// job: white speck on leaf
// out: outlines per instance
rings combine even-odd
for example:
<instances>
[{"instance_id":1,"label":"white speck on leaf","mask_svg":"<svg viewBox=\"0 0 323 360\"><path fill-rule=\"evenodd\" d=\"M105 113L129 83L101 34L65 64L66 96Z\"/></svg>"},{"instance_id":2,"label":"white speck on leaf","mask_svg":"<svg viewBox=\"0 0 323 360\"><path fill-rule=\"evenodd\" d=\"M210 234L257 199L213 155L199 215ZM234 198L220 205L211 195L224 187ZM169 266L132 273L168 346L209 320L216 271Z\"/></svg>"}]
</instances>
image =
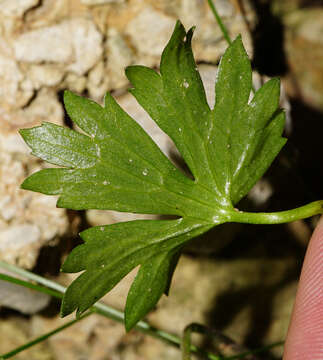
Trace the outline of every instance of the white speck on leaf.
<instances>
[{"instance_id":1,"label":"white speck on leaf","mask_svg":"<svg viewBox=\"0 0 323 360\"><path fill-rule=\"evenodd\" d=\"M213 219L212 219L214 223L219 223L219 217L217 216L213 216Z\"/></svg>"},{"instance_id":2,"label":"white speck on leaf","mask_svg":"<svg viewBox=\"0 0 323 360\"><path fill-rule=\"evenodd\" d=\"M101 155L100 147L97 145L96 146L96 151L97 157L100 157Z\"/></svg>"},{"instance_id":3,"label":"white speck on leaf","mask_svg":"<svg viewBox=\"0 0 323 360\"><path fill-rule=\"evenodd\" d=\"M148 172L147 168L146 170L145 168L142 173L144 176L147 176Z\"/></svg>"},{"instance_id":4,"label":"white speck on leaf","mask_svg":"<svg viewBox=\"0 0 323 360\"><path fill-rule=\"evenodd\" d=\"M183 85L186 89L187 88L189 87L189 83L185 80L184 80Z\"/></svg>"}]
</instances>

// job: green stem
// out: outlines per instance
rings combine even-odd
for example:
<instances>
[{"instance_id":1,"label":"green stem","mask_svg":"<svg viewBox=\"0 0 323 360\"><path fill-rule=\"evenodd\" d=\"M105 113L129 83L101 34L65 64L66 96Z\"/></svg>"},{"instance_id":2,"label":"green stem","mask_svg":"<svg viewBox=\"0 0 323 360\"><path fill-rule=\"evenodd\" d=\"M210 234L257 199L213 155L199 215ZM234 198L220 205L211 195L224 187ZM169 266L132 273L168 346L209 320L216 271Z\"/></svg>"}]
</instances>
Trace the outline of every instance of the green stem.
<instances>
[{"instance_id":1,"label":"green stem","mask_svg":"<svg viewBox=\"0 0 323 360\"><path fill-rule=\"evenodd\" d=\"M232 344L235 344L231 339L215 330L209 328L203 325L196 323L192 323L184 329L181 347L182 349L182 360L191 360L191 334L194 332L199 333L205 335L211 335L213 341L217 340L218 344L223 348L228 347ZM246 356L264 352L269 350L272 348L284 345L284 341L280 341L262 347L254 350L243 351L236 355L228 356L223 356L220 352L218 356L205 352L204 354L208 359L219 360L232 360L245 359Z\"/></svg>"},{"instance_id":2,"label":"green stem","mask_svg":"<svg viewBox=\"0 0 323 360\"><path fill-rule=\"evenodd\" d=\"M310 217L319 214L323 214L323 200L319 200L297 208L285 211L276 212L268 213L252 213L240 211L239 210L230 212L229 216L228 221L233 222L247 223L258 224L277 224L289 222L298 220Z\"/></svg>"},{"instance_id":3,"label":"green stem","mask_svg":"<svg viewBox=\"0 0 323 360\"><path fill-rule=\"evenodd\" d=\"M61 326L49 332L42 335L27 343L26 343L19 347L11 351L6 353L7 354L0 355L0 360L3 360L8 359L21 352L45 340L58 333L71 326L77 322L92 314L94 310L90 310L90 311L83 315L78 318L68 322Z\"/></svg>"},{"instance_id":4,"label":"green stem","mask_svg":"<svg viewBox=\"0 0 323 360\"><path fill-rule=\"evenodd\" d=\"M181 345L182 353L182 360L191 360L191 356L190 355L192 351L191 336L192 332L198 332L196 333L206 334L210 331L204 326L197 323L193 323L189 325L184 329L183 336ZM203 353L210 359L215 360L220 360L225 358L213 354L207 353Z\"/></svg>"},{"instance_id":5,"label":"green stem","mask_svg":"<svg viewBox=\"0 0 323 360\"><path fill-rule=\"evenodd\" d=\"M33 281L46 287L55 290L59 293L65 294L66 288L63 286L55 282L33 273L29 271L23 269L12 264L10 264L0 260L0 268L2 268L8 270L8 271L18 275L31 281Z\"/></svg>"},{"instance_id":6,"label":"green stem","mask_svg":"<svg viewBox=\"0 0 323 360\"><path fill-rule=\"evenodd\" d=\"M244 352L237 355L229 356L231 357L226 357L225 360L234 360L245 359L245 357L249 355L253 355L259 353L265 352L275 347L283 346L285 342L283 341L279 341L262 347L260 348Z\"/></svg>"},{"instance_id":7,"label":"green stem","mask_svg":"<svg viewBox=\"0 0 323 360\"><path fill-rule=\"evenodd\" d=\"M28 279L36 282L54 290L53 296L62 298L66 290L65 287L55 282L28 271L2 261L0 261L0 267L10 271L11 272ZM155 328L143 321L139 321L135 328L137 330L179 348L182 340L176 335ZM90 309L96 313L119 322L124 323L124 313L105 304L98 302ZM20 285L25 286L25 282L15 278L14 282L10 276L2 276L3 280L16 283L20 282ZM200 353L203 351L192 344L191 351L196 353ZM44 292L43 287L32 284L32 288L41 292ZM213 357L209 357L210 360L218 359ZM30 287L29 282L27 287Z\"/></svg>"},{"instance_id":8,"label":"green stem","mask_svg":"<svg viewBox=\"0 0 323 360\"><path fill-rule=\"evenodd\" d=\"M224 24L223 23L221 18L217 11L215 6L212 0L208 0L208 3L219 26L225 39L229 46L232 42L228 33L228 31Z\"/></svg>"},{"instance_id":9,"label":"green stem","mask_svg":"<svg viewBox=\"0 0 323 360\"><path fill-rule=\"evenodd\" d=\"M198 347L190 343L190 335L192 331L199 331L204 333L206 328L201 325L197 324L190 325L184 334L185 340L181 340L178 336L155 328L143 321L139 321L135 329L176 347L185 346L185 350L188 354L191 352L202 354L209 360L218 360L225 359L214 354L204 351ZM0 274L0 279L6 281L20 285L61 299L66 290L65 287L28 271L2 261L0 261L0 268L3 268L31 280L45 285L46 287L35 284L3 274ZM87 316L93 313L96 313L122 323L124 322L124 313L102 303L98 302L90 309L90 311L79 318L72 321L48 333L1 356L0 355L0 360L8 359L10 357L46 339ZM281 343L271 345L271 347L281 345ZM227 359L228 360L238 359L237 355L236 357ZM260 348L257 352L263 351Z\"/></svg>"},{"instance_id":10,"label":"green stem","mask_svg":"<svg viewBox=\"0 0 323 360\"><path fill-rule=\"evenodd\" d=\"M217 11L215 6L213 0L207 0L211 10L220 28L225 39L229 46L232 44L232 41L230 37L227 29L222 21L222 20L218 12ZM256 90L254 86L253 84L251 89L253 93L254 95L256 91Z\"/></svg>"},{"instance_id":11,"label":"green stem","mask_svg":"<svg viewBox=\"0 0 323 360\"><path fill-rule=\"evenodd\" d=\"M4 274L0 273L0 280L6 281L17 285L23 286L26 288L28 288L57 298L62 299L63 295L60 293L56 291L50 289L46 287L40 286L11 276Z\"/></svg>"}]
</instances>

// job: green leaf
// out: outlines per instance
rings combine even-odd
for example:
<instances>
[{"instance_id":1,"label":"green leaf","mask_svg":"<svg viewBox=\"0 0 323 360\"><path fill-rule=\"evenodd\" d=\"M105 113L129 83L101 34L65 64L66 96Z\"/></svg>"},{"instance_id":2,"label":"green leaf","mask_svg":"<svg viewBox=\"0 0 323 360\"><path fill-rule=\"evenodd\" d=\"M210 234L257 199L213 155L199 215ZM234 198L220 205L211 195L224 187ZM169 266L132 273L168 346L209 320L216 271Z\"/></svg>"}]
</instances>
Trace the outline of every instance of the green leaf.
<instances>
[{"instance_id":1,"label":"green leaf","mask_svg":"<svg viewBox=\"0 0 323 360\"><path fill-rule=\"evenodd\" d=\"M148 312L153 308L162 294L168 293L170 282L182 248L190 239L221 223L232 221L248 221L256 217L236 212L234 206L251 188L267 169L287 140L281 137L284 124L284 113L279 110L279 79L269 80L249 102L251 87L251 66L240 37L233 42L222 57L217 74L215 106L211 110L207 102L203 85L194 60L191 48L193 29L186 32L178 21L172 36L162 55L160 73L143 66L131 66L126 69L126 74L134 87L130 91L159 127L172 138L192 173L194 180L190 179L169 160L147 134L117 103L110 94L106 94L104 107L67 91L64 96L65 107L71 119L83 130L84 134L48 123L36 128L21 130L21 134L35 155L62 168L45 169L33 174L22 183L23 188L51 195L59 195L57 206L74 209L103 209L139 213L178 216L176 220L135 221L91 228L80 234L85 243L72 250L61 270L68 272L84 271L69 287L64 297L61 311L63 316L76 310L80 315L111 289L136 266L141 267L129 292L126 307L126 329L130 329Z\"/></svg>"},{"instance_id":2,"label":"green leaf","mask_svg":"<svg viewBox=\"0 0 323 360\"><path fill-rule=\"evenodd\" d=\"M200 223L191 219L180 219L174 220L140 220L90 228L80 234L85 243L75 248L71 253L63 265L62 272L77 272L87 270L68 287L62 303L61 314L65 316L77 309L80 315L87 309L114 286L135 267L148 261L154 267L152 258L160 252L166 252L171 253L187 239L194 237L208 230L211 226L207 224ZM164 281L164 285L159 297L167 287L168 277ZM130 296L131 303L134 296Z\"/></svg>"},{"instance_id":3,"label":"green leaf","mask_svg":"<svg viewBox=\"0 0 323 360\"><path fill-rule=\"evenodd\" d=\"M172 269L174 269L174 262L177 263L179 251L176 249L170 252L161 252L151 258L142 265L129 291L125 311L125 320L126 330L129 330L155 306L162 294L168 291L170 279L170 274L172 274Z\"/></svg>"}]
</instances>

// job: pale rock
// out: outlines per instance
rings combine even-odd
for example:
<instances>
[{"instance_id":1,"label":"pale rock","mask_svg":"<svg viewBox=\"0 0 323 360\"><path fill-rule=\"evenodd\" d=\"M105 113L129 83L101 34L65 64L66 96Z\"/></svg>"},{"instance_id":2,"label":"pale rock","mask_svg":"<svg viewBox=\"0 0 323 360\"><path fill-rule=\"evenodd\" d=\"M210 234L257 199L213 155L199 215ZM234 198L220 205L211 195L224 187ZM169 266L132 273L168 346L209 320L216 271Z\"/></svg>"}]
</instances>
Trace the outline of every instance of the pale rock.
<instances>
[{"instance_id":1,"label":"pale rock","mask_svg":"<svg viewBox=\"0 0 323 360\"><path fill-rule=\"evenodd\" d=\"M83 76L79 76L76 74L72 73L68 73L68 75L66 76L62 85L63 88L67 88L71 91L78 93L81 93L86 89L88 80L87 77Z\"/></svg>"},{"instance_id":2,"label":"pale rock","mask_svg":"<svg viewBox=\"0 0 323 360\"><path fill-rule=\"evenodd\" d=\"M60 67L56 65L50 64L39 65L37 64L33 64L28 71L27 75L31 82L34 89L39 89L44 86L50 87L57 86L61 82L64 75L64 70Z\"/></svg>"},{"instance_id":3,"label":"pale rock","mask_svg":"<svg viewBox=\"0 0 323 360\"><path fill-rule=\"evenodd\" d=\"M66 64L66 69L79 75L83 74L93 67L102 54L102 36L96 28L92 21L81 18L76 18L61 22L60 24L33 30L22 34L13 43L16 59L20 61L37 63L46 62Z\"/></svg>"},{"instance_id":4,"label":"pale rock","mask_svg":"<svg viewBox=\"0 0 323 360\"><path fill-rule=\"evenodd\" d=\"M20 70L17 63L14 59L4 55L0 54L0 107L15 107L18 99L19 93L19 82L23 80L23 75Z\"/></svg>"},{"instance_id":5,"label":"pale rock","mask_svg":"<svg viewBox=\"0 0 323 360\"><path fill-rule=\"evenodd\" d=\"M97 86L101 84L103 80L104 76L104 65L103 61L101 61L95 65L91 70L88 75L88 81L95 86Z\"/></svg>"},{"instance_id":6,"label":"pale rock","mask_svg":"<svg viewBox=\"0 0 323 360\"><path fill-rule=\"evenodd\" d=\"M130 65L134 62L134 55L132 50L127 43L120 32L114 28L110 28L107 33L107 38L105 46L107 54L107 69L106 67L107 76L109 80L110 88L116 89L121 88L128 84L128 81L126 77L124 72L126 67Z\"/></svg>"},{"instance_id":7,"label":"pale rock","mask_svg":"<svg viewBox=\"0 0 323 360\"><path fill-rule=\"evenodd\" d=\"M139 52L148 56L160 57L161 54L170 37L175 24L175 19L155 10L155 9L150 6L146 6L126 26L125 32L131 40L138 52Z\"/></svg>"},{"instance_id":8,"label":"pale rock","mask_svg":"<svg viewBox=\"0 0 323 360\"><path fill-rule=\"evenodd\" d=\"M73 12L73 15L79 16L80 14L75 11L78 7L78 1L54 0L42 0L40 4L36 7L27 12L24 17L25 22L29 24L31 28L39 28L60 23L64 19L71 19L71 12Z\"/></svg>"},{"instance_id":9,"label":"pale rock","mask_svg":"<svg viewBox=\"0 0 323 360\"><path fill-rule=\"evenodd\" d=\"M15 40L13 44L16 58L18 61L39 63L43 62L64 63L68 63L73 61L73 50L71 42L71 34L66 22L53 26L41 28L23 33ZM69 34L69 36L65 35Z\"/></svg>"},{"instance_id":10,"label":"pale rock","mask_svg":"<svg viewBox=\"0 0 323 360\"><path fill-rule=\"evenodd\" d=\"M102 35L95 26L92 21L80 18L80 19L71 20L66 24L67 28L66 29L70 34L71 41L73 50L74 60L67 68L69 70L74 72L79 75L83 75L85 73L94 66L102 55L103 50L102 43Z\"/></svg>"},{"instance_id":11,"label":"pale rock","mask_svg":"<svg viewBox=\"0 0 323 360\"><path fill-rule=\"evenodd\" d=\"M90 97L95 100L101 102L103 98L109 87L110 81L110 80L105 71L105 69L103 61L100 61L97 65L92 68L88 75L88 79L87 88L89 92Z\"/></svg>"},{"instance_id":12,"label":"pale rock","mask_svg":"<svg viewBox=\"0 0 323 360\"><path fill-rule=\"evenodd\" d=\"M29 9L39 4L39 0L0 0L0 14L1 12L4 16L15 17L20 17Z\"/></svg>"},{"instance_id":13,"label":"pale rock","mask_svg":"<svg viewBox=\"0 0 323 360\"><path fill-rule=\"evenodd\" d=\"M123 325L102 316L92 315L57 334L49 339L50 348L52 349L54 359L89 359L93 360L108 359L120 359L117 355L118 349L124 341L125 336L125 330ZM30 330L33 337L39 336L48 331L49 328L56 328L69 321L75 319L74 314L63 319L58 316L53 318L36 315L32 317Z\"/></svg>"},{"instance_id":14,"label":"pale rock","mask_svg":"<svg viewBox=\"0 0 323 360\"><path fill-rule=\"evenodd\" d=\"M26 343L32 339L29 330L29 324L30 320L29 318L15 315L11 315L13 316L2 318L0 322L0 353L4 354ZM17 356L15 355L16 359L23 360L54 360L52 352L50 348L45 341L35 346L33 346L28 349L26 349Z\"/></svg>"},{"instance_id":15,"label":"pale rock","mask_svg":"<svg viewBox=\"0 0 323 360\"><path fill-rule=\"evenodd\" d=\"M19 224L15 225L11 225L4 229L0 229L0 255L1 259L9 263L16 263L24 267L30 267L30 264L34 264L36 260L37 255L40 248L40 231L36 225L28 224Z\"/></svg>"},{"instance_id":16,"label":"pale rock","mask_svg":"<svg viewBox=\"0 0 323 360\"><path fill-rule=\"evenodd\" d=\"M124 0L81 0L81 3L90 6L100 5L116 3L122 3L126 1Z\"/></svg>"},{"instance_id":17,"label":"pale rock","mask_svg":"<svg viewBox=\"0 0 323 360\"><path fill-rule=\"evenodd\" d=\"M62 124L63 114L62 108L53 92L42 89L32 103L27 108L14 112L8 112L0 108L0 120L2 125L0 129L0 259L28 268L33 268L37 259L40 248L66 233L68 229L68 221L65 210L56 208L55 204L56 198L20 189L20 185L27 176L43 167L42 162L35 157L29 155L30 151L18 133L18 129L38 125L43 121L52 121L58 124Z\"/></svg>"},{"instance_id":18,"label":"pale rock","mask_svg":"<svg viewBox=\"0 0 323 360\"><path fill-rule=\"evenodd\" d=\"M52 91L47 89L41 89L35 98L28 107L14 111L6 111L6 109L0 107L0 120L1 124L0 133L0 148L4 149L7 153L18 153L27 154L29 151L18 132L19 128L25 128L39 125L44 121L49 121L62 126L64 113L61 104L58 102L56 94Z\"/></svg>"},{"instance_id":19,"label":"pale rock","mask_svg":"<svg viewBox=\"0 0 323 360\"><path fill-rule=\"evenodd\" d=\"M45 308L49 304L50 300L50 296L49 295L32 290L19 285L0 280L0 306L7 307L19 311L24 314L34 314ZM16 274L12 274L2 269L1 268L0 273L13 276L17 278Z\"/></svg>"},{"instance_id":20,"label":"pale rock","mask_svg":"<svg viewBox=\"0 0 323 360\"><path fill-rule=\"evenodd\" d=\"M200 26L200 24L203 20L204 1L198 0L182 0L180 6L178 7L177 14L178 17L186 28L187 29L193 27L191 26L196 26L198 30Z\"/></svg>"},{"instance_id":21,"label":"pale rock","mask_svg":"<svg viewBox=\"0 0 323 360\"><path fill-rule=\"evenodd\" d=\"M1 205L0 216L1 220L0 233L0 259L27 268L32 268L35 264L41 247L48 244L57 237L62 235L68 230L68 220L64 209L57 209L55 206L55 198L50 197L40 194L20 189L19 186L31 170L38 170L41 168L40 163L32 165L32 161L37 161L35 159L17 154L12 154L6 153L1 147L0 182L0 201Z\"/></svg>"},{"instance_id":22,"label":"pale rock","mask_svg":"<svg viewBox=\"0 0 323 360\"><path fill-rule=\"evenodd\" d=\"M155 308L147 317L150 324L176 334L181 334L185 326L192 322L198 322L202 324L212 324L219 317L224 318L228 316L231 320L226 322L217 330L233 338L239 343L244 343L255 323L267 320L267 330L262 339L267 344L283 339L286 333L296 288L296 280L285 282L297 261L292 257L274 259L265 257L257 258L244 258L220 259L196 258L182 255L175 271L169 296L163 296ZM104 318L93 315L54 337L48 340L57 358L78 359L81 353L84 358L97 360L106 358L117 359L158 359L177 360L180 356L179 351L162 342L155 341L148 336L134 331L127 334L123 325ZM136 269L129 274L100 301L116 308L123 309L129 288L136 274ZM32 319L30 331L35 338L51 328L55 328L72 319L73 314L63 320L58 317L51 318L35 315ZM268 304L274 304L270 309L274 319L268 322ZM63 274L64 278L75 279L77 274ZM277 348L276 353L277 357L281 356L282 348ZM259 296L267 296L266 301L259 301ZM259 318L256 319L252 310L257 312ZM62 283L62 274L58 280ZM244 301L240 300L243 293ZM264 289L262 295L259 289Z\"/></svg>"},{"instance_id":23,"label":"pale rock","mask_svg":"<svg viewBox=\"0 0 323 360\"><path fill-rule=\"evenodd\" d=\"M289 91L293 97L301 97L302 101L315 108L321 111L323 110L323 37L323 9L319 7L305 8L286 15L283 20L286 28L285 35L285 47L287 59L291 75L289 83Z\"/></svg>"}]
</instances>

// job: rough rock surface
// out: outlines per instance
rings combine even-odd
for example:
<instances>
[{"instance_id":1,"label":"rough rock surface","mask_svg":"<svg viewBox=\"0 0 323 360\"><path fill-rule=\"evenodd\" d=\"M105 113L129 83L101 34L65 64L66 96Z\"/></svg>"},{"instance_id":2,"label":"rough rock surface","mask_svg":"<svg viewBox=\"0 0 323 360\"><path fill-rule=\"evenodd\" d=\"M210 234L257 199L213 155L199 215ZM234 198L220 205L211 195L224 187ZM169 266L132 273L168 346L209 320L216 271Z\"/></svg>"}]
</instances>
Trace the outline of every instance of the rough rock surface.
<instances>
[{"instance_id":1,"label":"rough rock surface","mask_svg":"<svg viewBox=\"0 0 323 360\"><path fill-rule=\"evenodd\" d=\"M18 188L25 177L33 172L42 168L43 164L33 156L29 155L29 150L18 133L19 128L28 127L38 125L43 121L50 120L58 124L62 124L63 111L54 93L43 90L39 92L37 96L28 108L10 112L0 109L1 130L0 135L0 259L28 268L34 266L41 247L65 233L68 228L68 223L65 210L55 208L56 199L40 194L25 191Z\"/></svg>"},{"instance_id":2,"label":"rough rock surface","mask_svg":"<svg viewBox=\"0 0 323 360\"><path fill-rule=\"evenodd\" d=\"M174 276L170 295L162 298L157 307L148 317L149 322L154 326L180 335L186 325L192 322L199 322L217 329L233 338L236 342L241 343L247 338L251 330L257 331L257 326L267 319L268 313L272 314L273 322L267 325L262 340L269 344L283 339L286 333L296 287L296 281L286 286L283 285L289 271L295 264L295 259L289 257L278 259L257 258L253 259L211 260L182 256ZM181 357L179 351L164 343L134 331L126 333L122 324L96 315L93 315L50 339L46 348L51 351L54 360L60 358L97 360L106 358L130 360L155 359L177 360ZM51 318L34 315L26 333L32 338L40 335L72 319L74 314L62 320L57 316ZM103 299L108 305L123 309L127 292L135 274L134 270ZM68 283L76 275L64 275L63 282ZM21 360L30 359L30 352L22 353ZM0 354L6 346L0 339ZM281 348L276 348L276 356L281 356ZM281 287L281 291L277 293L272 290Z\"/></svg>"},{"instance_id":3,"label":"rough rock surface","mask_svg":"<svg viewBox=\"0 0 323 360\"><path fill-rule=\"evenodd\" d=\"M66 65L66 70L74 72L78 75L82 75L95 65L102 53L102 46L101 48L102 37L91 20L80 18L64 21L57 25L41 28L24 33L17 38L13 44L15 57L18 61L30 63L57 63ZM33 51L29 50L33 47Z\"/></svg>"},{"instance_id":4,"label":"rough rock surface","mask_svg":"<svg viewBox=\"0 0 323 360\"><path fill-rule=\"evenodd\" d=\"M21 286L19 285L0 280L0 308L2 306L19 311L24 314L34 314L42 310L49 304L50 300L50 296ZM0 273L5 273L8 275L13 275L8 272L4 272L1 268Z\"/></svg>"},{"instance_id":5,"label":"rough rock surface","mask_svg":"<svg viewBox=\"0 0 323 360\"><path fill-rule=\"evenodd\" d=\"M35 6L39 3L39 0L0 0L0 14L1 12L4 16L15 17L19 17L23 15L27 10Z\"/></svg>"},{"instance_id":6,"label":"rough rock surface","mask_svg":"<svg viewBox=\"0 0 323 360\"><path fill-rule=\"evenodd\" d=\"M286 48L287 58L291 71L292 81L297 82L297 93L293 94L304 100L309 105L323 111L323 40L322 36L323 30L323 8L313 8L311 9L303 9L292 13L283 18L287 28L286 33Z\"/></svg>"},{"instance_id":7,"label":"rough rock surface","mask_svg":"<svg viewBox=\"0 0 323 360\"><path fill-rule=\"evenodd\" d=\"M102 5L112 3L120 3L125 1L123 0L81 0L82 5L83 4L92 6L97 5Z\"/></svg>"}]
</instances>

